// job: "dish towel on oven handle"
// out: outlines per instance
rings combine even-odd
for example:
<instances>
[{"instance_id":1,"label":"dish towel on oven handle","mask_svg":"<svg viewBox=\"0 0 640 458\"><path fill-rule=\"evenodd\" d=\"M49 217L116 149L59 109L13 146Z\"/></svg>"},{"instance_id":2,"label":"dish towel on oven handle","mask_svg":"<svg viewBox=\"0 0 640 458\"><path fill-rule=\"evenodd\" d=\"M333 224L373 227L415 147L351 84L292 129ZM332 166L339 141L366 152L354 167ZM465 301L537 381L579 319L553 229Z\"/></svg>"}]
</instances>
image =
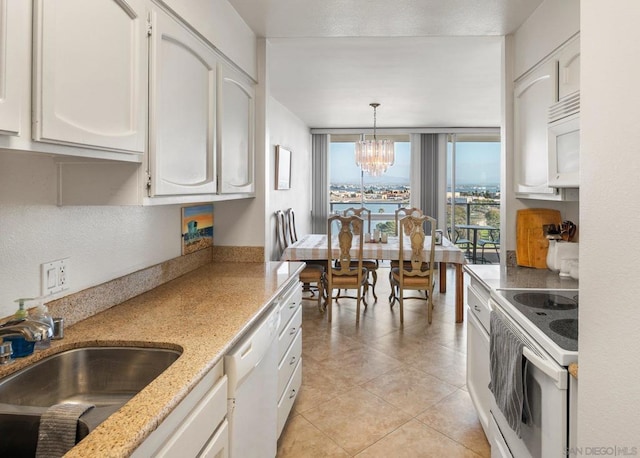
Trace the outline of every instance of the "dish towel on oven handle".
<instances>
[{"instance_id":1,"label":"dish towel on oven handle","mask_svg":"<svg viewBox=\"0 0 640 458\"><path fill-rule=\"evenodd\" d=\"M526 394L526 360L522 354L524 345L493 310L490 315L490 380L489 389L493 394L497 404L509 425L517 435L521 437L521 423L528 423L530 416Z\"/></svg>"}]
</instances>

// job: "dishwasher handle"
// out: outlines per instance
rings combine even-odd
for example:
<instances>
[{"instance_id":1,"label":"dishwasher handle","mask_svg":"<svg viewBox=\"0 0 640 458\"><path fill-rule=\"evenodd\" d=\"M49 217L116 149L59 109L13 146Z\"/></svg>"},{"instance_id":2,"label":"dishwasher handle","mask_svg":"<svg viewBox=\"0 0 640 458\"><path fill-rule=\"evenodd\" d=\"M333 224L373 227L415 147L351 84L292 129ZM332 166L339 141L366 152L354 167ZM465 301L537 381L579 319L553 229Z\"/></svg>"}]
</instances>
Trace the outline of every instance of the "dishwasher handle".
<instances>
[{"instance_id":1,"label":"dishwasher handle","mask_svg":"<svg viewBox=\"0 0 640 458\"><path fill-rule=\"evenodd\" d=\"M261 363L276 339L278 329L280 322L280 309L278 304L274 304L264 317L256 324L251 329L241 340L225 357L225 372L228 377L228 385L230 393L234 392L242 383L251 372Z\"/></svg>"}]
</instances>

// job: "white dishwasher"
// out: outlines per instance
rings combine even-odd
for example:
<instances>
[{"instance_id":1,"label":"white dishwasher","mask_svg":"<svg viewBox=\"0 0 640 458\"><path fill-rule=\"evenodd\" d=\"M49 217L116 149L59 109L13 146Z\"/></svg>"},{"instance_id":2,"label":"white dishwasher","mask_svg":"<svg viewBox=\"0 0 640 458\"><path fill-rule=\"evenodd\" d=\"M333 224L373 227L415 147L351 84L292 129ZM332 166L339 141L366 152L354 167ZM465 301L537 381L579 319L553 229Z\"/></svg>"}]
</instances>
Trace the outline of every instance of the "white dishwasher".
<instances>
[{"instance_id":1,"label":"white dishwasher","mask_svg":"<svg viewBox=\"0 0 640 458\"><path fill-rule=\"evenodd\" d=\"M225 372L228 378L228 411L230 451L230 458L274 458L277 452L278 352L277 338L280 319L280 308L278 303L272 305L262 318L225 357Z\"/></svg>"}]
</instances>

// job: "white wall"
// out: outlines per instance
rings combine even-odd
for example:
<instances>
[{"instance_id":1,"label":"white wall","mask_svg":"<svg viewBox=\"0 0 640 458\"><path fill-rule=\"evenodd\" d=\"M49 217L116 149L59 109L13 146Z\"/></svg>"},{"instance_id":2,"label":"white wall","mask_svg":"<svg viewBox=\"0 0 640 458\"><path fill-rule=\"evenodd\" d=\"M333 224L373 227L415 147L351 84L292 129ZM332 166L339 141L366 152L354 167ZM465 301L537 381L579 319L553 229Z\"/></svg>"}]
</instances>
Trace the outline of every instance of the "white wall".
<instances>
[{"instance_id":1,"label":"white wall","mask_svg":"<svg viewBox=\"0 0 640 458\"><path fill-rule=\"evenodd\" d=\"M283 211L292 207L296 216L296 225L298 237L310 232L311 224L311 138L310 129L298 118L275 99L269 98L268 106L269 152L267 156L268 183L267 190L270 194L266 215L268 223L267 242L271 250L271 260L279 259L278 247L275 236L275 223L274 212L279 209ZM291 151L291 190L275 190L275 153L276 145L282 145Z\"/></svg>"},{"instance_id":2,"label":"white wall","mask_svg":"<svg viewBox=\"0 0 640 458\"><path fill-rule=\"evenodd\" d=\"M0 317L9 316L17 308L13 300L20 297L40 296L40 264L69 256L69 290L54 296L58 297L90 287L180 255L181 247L180 206L144 208L140 207L57 207L54 159L38 154L0 151Z\"/></svg>"},{"instance_id":3,"label":"white wall","mask_svg":"<svg viewBox=\"0 0 640 458\"><path fill-rule=\"evenodd\" d=\"M581 148L581 219L579 357L579 410L578 437L581 446L636 447L636 454L640 452L640 367L638 363L640 352L640 285L637 268L640 257L640 204L638 188L640 173L640 34L640 3L635 0L621 0L614 2L583 0L581 4Z\"/></svg>"},{"instance_id":4,"label":"white wall","mask_svg":"<svg viewBox=\"0 0 640 458\"><path fill-rule=\"evenodd\" d=\"M566 41L580 29L579 11L580 5L580 0L545 0L532 14L514 35L515 54L514 59L514 75L516 79L556 49L560 45Z\"/></svg>"}]
</instances>

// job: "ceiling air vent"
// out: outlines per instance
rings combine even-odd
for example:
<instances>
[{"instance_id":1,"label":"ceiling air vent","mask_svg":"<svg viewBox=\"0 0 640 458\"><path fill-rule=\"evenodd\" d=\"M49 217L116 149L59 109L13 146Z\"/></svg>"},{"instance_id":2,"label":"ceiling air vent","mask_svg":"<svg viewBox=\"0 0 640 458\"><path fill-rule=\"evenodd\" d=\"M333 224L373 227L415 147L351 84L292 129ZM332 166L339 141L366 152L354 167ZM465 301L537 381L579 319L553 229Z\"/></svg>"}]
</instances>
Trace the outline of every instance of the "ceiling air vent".
<instances>
[{"instance_id":1,"label":"ceiling air vent","mask_svg":"<svg viewBox=\"0 0 640 458\"><path fill-rule=\"evenodd\" d=\"M574 114L579 113L580 109L580 91L578 91L553 104L549 108L549 124Z\"/></svg>"}]
</instances>

